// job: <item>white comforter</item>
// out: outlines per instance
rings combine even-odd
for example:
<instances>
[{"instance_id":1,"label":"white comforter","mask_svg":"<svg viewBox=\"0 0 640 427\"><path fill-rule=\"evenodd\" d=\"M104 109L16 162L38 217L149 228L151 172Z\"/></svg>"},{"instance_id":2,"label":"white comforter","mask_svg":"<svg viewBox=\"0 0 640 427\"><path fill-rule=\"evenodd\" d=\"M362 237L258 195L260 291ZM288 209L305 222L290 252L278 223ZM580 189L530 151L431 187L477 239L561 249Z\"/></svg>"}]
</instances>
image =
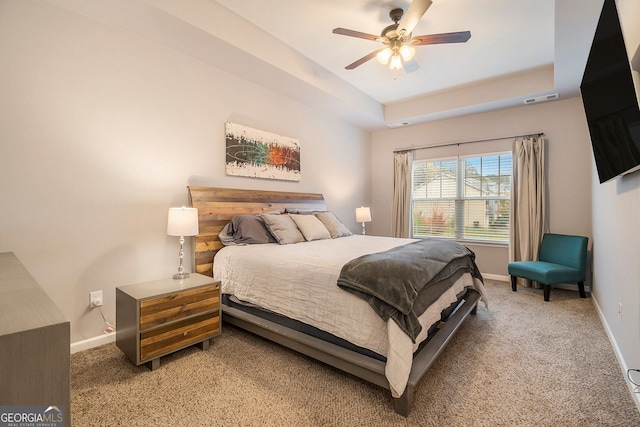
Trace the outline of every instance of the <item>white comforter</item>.
<instances>
[{"instance_id":1,"label":"white comforter","mask_svg":"<svg viewBox=\"0 0 640 427\"><path fill-rule=\"evenodd\" d=\"M386 323L376 315L367 302L339 288L336 283L343 265L353 259L365 254L380 252L415 240L409 239L355 235L347 237L313 241L287 245L269 244L225 247L218 252L214 261L214 278L221 280L222 292L234 295L241 300L252 303L316 327L387 357L385 372L393 397L402 396L407 383L412 361L412 355L421 341L425 340L429 326L440 320L440 312L456 301L456 295L468 287L474 287L484 295L482 283L466 274L419 318L423 330L415 343L391 320Z\"/></svg>"}]
</instances>

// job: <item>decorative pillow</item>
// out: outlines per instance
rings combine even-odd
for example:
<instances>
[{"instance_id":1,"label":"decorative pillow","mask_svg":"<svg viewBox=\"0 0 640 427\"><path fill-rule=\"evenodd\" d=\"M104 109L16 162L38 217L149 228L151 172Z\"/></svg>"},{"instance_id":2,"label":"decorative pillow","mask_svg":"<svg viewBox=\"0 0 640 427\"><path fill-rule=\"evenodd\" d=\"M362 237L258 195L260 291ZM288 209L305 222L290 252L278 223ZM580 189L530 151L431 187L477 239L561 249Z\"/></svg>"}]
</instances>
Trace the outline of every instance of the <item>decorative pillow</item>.
<instances>
[{"instance_id":1,"label":"decorative pillow","mask_svg":"<svg viewBox=\"0 0 640 427\"><path fill-rule=\"evenodd\" d=\"M331 236L328 230L320 220L316 216L303 214L291 214L290 216L307 241L323 239L330 239Z\"/></svg>"},{"instance_id":2,"label":"decorative pillow","mask_svg":"<svg viewBox=\"0 0 640 427\"><path fill-rule=\"evenodd\" d=\"M276 240L266 227L263 219L261 215L235 215L219 234L219 238L224 245L239 244L255 244L276 243Z\"/></svg>"},{"instance_id":3,"label":"decorative pillow","mask_svg":"<svg viewBox=\"0 0 640 427\"><path fill-rule=\"evenodd\" d=\"M304 237L294 222L289 215L264 215L263 213L262 217L267 228L277 241L281 245L301 242L305 240Z\"/></svg>"},{"instance_id":4,"label":"decorative pillow","mask_svg":"<svg viewBox=\"0 0 640 427\"><path fill-rule=\"evenodd\" d=\"M315 213L315 217L316 217L320 220L330 233L331 238L345 237L353 234L332 212L328 211L326 212L321 212Z\"/></svg>"}]
</instances>

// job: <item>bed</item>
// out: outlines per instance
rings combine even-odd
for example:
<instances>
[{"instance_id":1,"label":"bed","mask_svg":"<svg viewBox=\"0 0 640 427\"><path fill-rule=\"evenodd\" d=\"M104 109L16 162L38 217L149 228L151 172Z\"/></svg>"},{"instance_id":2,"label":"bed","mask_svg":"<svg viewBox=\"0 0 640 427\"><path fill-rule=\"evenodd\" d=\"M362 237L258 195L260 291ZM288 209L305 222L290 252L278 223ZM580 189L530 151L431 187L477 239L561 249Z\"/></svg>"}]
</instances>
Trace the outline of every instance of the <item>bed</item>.
<instances>
[{"instance_id":1,"label":"bed","mask_svg":"<svg viewBox=\"0 0 640 427\"><path fill-rule=\"evenodd\" d=\"M293 244L282 244L278 241L257 245L224 245L220 239L221 232L234 217L258 215L265 220L277 222L285 219L281 214L290 211L292 219L311 221L305 214L326 211L323 195L314 193L281 192L190 186L188 190L192 206L198 208L200 231L194 242L195 271L222 280L222 300L223 321L261 336L382 387L390 390L397 413L408 417L411 410L417 384L467 316L475 312L479 300L484 297L482 279L479 273L461 271L451 275L441 293L418 315L407 316L392 309L395 320L379 317L378 309L347 274L348 267L370 269L371 263L361 266L352 262L379 256L388 252L402 251L426 242L403 239L342 234L337 238L314 238ZM302 221L300 227L306 239L309 230Z\"/></svg>"}]
</instances>

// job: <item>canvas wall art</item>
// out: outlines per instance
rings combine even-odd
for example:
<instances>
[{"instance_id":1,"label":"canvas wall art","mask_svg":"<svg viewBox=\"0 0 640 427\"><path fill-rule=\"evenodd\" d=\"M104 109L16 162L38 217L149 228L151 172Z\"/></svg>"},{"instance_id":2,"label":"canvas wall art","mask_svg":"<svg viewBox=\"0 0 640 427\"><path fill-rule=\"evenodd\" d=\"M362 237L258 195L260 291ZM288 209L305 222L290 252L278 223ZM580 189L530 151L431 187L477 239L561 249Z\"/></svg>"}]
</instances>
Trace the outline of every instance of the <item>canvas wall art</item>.
<instances>
[{"instance_id":1,"label":"canvas wall art","mask_svg":"<svg viewBox=\"0 0 640 427\"><path fill-rule=\"evenodd\" d=\"M226 174L229 175L270 179L300 181L300 145L297 139L291 138L229 122L225 124L226 142Z\"/></svg>"}]
</instances>

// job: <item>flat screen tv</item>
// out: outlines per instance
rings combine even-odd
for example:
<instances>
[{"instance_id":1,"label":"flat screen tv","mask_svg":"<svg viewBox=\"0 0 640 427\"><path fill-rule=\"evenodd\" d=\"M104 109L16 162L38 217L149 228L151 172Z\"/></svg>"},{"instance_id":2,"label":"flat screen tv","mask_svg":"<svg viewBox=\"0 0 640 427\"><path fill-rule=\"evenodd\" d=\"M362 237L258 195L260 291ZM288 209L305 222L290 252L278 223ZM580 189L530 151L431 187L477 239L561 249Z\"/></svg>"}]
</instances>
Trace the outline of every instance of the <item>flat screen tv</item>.
<instances>
[{"instance_id":1,"label":"flat screen tv","mask_svg":"<svg viewBox=\"0 0 640 427\"><path fill-rule=\"evenodd\" d=\"M595 33L580 87L596 165L600 183L606 182L622 175L640 169L640 109L633 80L633 75L623 36L616 6L615 0L605 0Z\"/></svg>"}]
</instances>

